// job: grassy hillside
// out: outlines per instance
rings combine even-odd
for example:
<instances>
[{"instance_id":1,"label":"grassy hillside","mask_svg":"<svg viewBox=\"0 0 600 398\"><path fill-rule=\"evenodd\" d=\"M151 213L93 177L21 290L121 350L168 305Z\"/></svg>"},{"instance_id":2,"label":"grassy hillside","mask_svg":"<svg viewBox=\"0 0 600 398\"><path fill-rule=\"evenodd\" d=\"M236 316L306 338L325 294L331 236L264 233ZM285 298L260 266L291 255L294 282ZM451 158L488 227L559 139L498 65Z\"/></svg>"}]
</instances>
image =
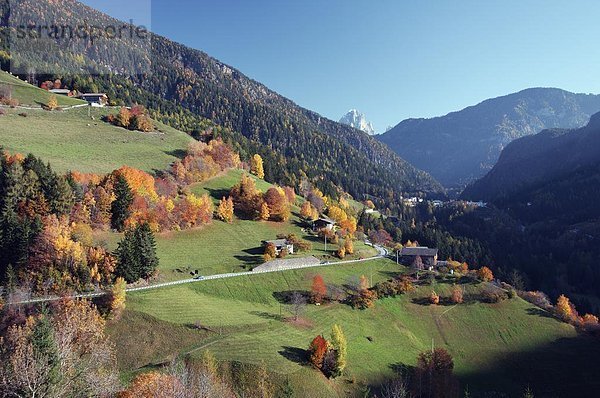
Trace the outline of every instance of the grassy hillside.
<instances>
[{"instance_id":1,"label":"grassy hillside","mask_svg":"<svg viewBox=\"0 0 600 398\"><path fill-rule=\"evenodd\" d=\"M359 388L348 381L354 377L359 384L376 385L384 378L394 376L394 369L415 364L418 353L435 345L447 348L454 357L462 388L469 387L470 391L501 391L518 395L528 384L541 396L548 392L579 391L579 383L587 382L588 388L597 389L599 384L585 379L599 370L592 359L600 353L598 345L578 336L572 327L556 320L518 298L495 304L470 303L458 306L428 306L417 303L431 292L430 286L400 298L379 300L373 309L364 311L354 310L344 304L333 304L320 307L307 306L301 326L285 321L291 314L288 306L279 302L276 293L309 289L312 276L319 272L328 284L342 285L354 282L363 273L375 282L401 271L392 261L379 260L362 264L338 266L212 281L132 294L127 298L130 313L151 316L144 322L159 322L179 326L192 325L197 321L212 330L212 334L198 334L193 355L200 355L203 348L210 348L220 359L257 363L264 360L272 371L290 376L304 396L332 396L332 390L341 393ZM333 322L341 325L349 339L349 364L347 376L333 382L325 382L321 375L299 363L298 357L317 333L329 334ZM136 349L120 353L120 363L141 367L152 363L132 355ZM450 284L440 283L433 287L440 295L449 294ZM480 285L466 285L466 292L478 292ZM180 352L190 352L189 347L180 346ZM144 341L146 332L142 332L140 338ZM573 373L567 369L580 369ZM169 339L177 339L176 334Z\"/></svg>"},{"instance_id":2,"label":"grassy hillside","mask_svg":"<svg viewBox=\"0 0 600 398\"><path fill-rule=\"evenodd\" d=\"M127 165L150 172L166 168L182 154L191 138L186 134L161 124L157 125L158 133L146 133L131 131L111 125L99 120L109 112L117 112L113 109L91 109L92 120L88 115L88 108L84 107L60 112L54 111L12 109L6 111L6 115L0 116L0 145L11 152L32 153L51 163L54 169L60 171L75 170L83 172L107 173L123 165ZM23 112L27 113L27 117L18 116Z\"/></svg>"},{"instance_id":3,"label":"grassy hillside","mask_svg":"<svg viewBox=\"0 0 600 398\"><path fill-rule=\"evenodd\" d=\"M157 253L160 259L160 279L169 281L188 278L190 271L198 270L202 275L245 271L263 263L261 241L275 239L278 234L294 234L312 243L312 250L296 255L301 256L315 255L320 258L335 261L330 252L338 247L329 243L326 252L324 242L304 232L302 223L298 215L299 209L294 205L292 217L289 222L280 223L272 222L261 222L236 219L231 225L214 219L212 224L198 229L165 233L156 235ZM209 194L216 203L224 196L228 196L231 187L239 182L244 171L236 169L192 187L192 192L199 194ZM374 256L375 250L361 242L355 242L355 254L347 259ZM111 250L115 248L121 235L112 233L97 234L97 241L104 241ZM265 191L273 185L254 177L258 189Z\"/></svg>"},{"instance_id":4,"label":"grassy hillside","mask_svg":"<svg viewBox=\"0 0 600 398\"><path fill-rule=\"evenodd\" d=\"M47 91L31 85L4 71L0 71L0 86L9 86L12 90L12 97L18 99L21 105L26 106L41 107L42 104L46 105L52 94ZM85 104L85 101L79 99L66 97L61 95L56 96L59 106L64 106L64 107L76 105Z\"/></svg>"}]
</instances>

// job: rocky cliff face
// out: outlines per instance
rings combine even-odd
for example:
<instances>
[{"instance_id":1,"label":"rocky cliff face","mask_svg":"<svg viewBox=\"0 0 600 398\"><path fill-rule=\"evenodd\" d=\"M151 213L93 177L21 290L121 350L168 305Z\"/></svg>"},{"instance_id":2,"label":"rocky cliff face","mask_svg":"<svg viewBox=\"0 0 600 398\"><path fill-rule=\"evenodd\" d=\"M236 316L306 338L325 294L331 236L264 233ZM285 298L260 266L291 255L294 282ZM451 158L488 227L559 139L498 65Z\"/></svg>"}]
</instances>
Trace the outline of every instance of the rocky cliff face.
<instances>
[{"instance_id":1,"label":"rocky cliff face","mask_svg":"<svg viewBox=\"0 0 600 398\"><path fill-rule=\"evenodd\" d=\"M356 109L352 109L341 118L339 122L341 123L360 130L370 135L374 135L376 132L372 124L373 123L368 122L365 115L357 110Z\"/></svg>"}]
</instances>

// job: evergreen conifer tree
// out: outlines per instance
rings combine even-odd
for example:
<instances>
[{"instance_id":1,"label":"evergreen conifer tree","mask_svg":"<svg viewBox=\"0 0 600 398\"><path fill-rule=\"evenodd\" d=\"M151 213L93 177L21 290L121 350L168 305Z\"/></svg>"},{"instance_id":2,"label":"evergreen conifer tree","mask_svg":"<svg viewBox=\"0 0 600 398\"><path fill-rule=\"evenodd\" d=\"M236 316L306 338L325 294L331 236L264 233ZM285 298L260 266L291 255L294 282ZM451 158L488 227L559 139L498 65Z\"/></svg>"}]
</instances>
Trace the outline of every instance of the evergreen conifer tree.
<instances>
[{"instance_id":1,"label":"evergreen conifer tree","mask_svg":"<svg viewBox=\"0 0 600 398\"><path fill-rule=\"evenodd\" d=\"M114 191L116 197L111 206L111 214L112 212L111 224L113 228L119 231L123 231L126 221L130 215L131 212L130 207L133 201L133 194L125 177L119 174L116 179Z\"/></svg>"}]
</instances>

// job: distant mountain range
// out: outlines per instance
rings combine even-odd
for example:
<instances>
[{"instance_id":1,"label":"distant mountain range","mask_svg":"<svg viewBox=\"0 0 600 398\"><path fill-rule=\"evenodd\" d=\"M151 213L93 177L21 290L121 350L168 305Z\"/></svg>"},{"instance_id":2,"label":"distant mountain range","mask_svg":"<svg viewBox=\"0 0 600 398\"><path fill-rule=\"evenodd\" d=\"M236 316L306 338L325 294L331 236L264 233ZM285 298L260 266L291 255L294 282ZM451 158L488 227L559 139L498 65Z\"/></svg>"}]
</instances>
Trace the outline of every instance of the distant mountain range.
<instances>
[{"instance_id":1,"label":"distant mountain range","mask_svg":"<svg viewBox=\"0 0 600 398\"><path fill-rule=\"evenodd\" d=\"M533 88L505 96L487 100L479 104L445 116L428 119L409 119L402 122L388 132L377 137L402 157L417 167L428 172L447 187L463 186L484 175L494 166L502 150L512 141L518 138L534 134L549 128L578 128L584 126L592 115L600 110L600 95L576 94L553 88Z\"/></svg>"},{"instance_id":2,"label":"distant mountain range","mask_svg":"<svg viewBox=\"0 0 600 398\"><path fill-rule=\"evenodd\" d=\"M526 207L532 207L537 197L541 205L552 206L555 188L560 187L560 196L566 195L570 204L577 202L591 190L596 195L594 200L587 201L596 208L600 195L600 113L592 116L588 125L582 128L573 130L559 129L546 130L534 135L515 140L504 149L497 163L487 175L466 188L462 196L471 199L479 199L496 203L511 202L525 203ZM579 212L586 203L582 203L577 206L573 206L573 210ZM588 182L582 184L582 179Z\"/></svg>"},{"instance_id":3,"label":"distant mountain range","mask_svg":"<svg viewBox=\"0 0 600 398\"><path fill-rule=\"evenodd\" d=\"M352 109L341 118L339 122L362 131L370 135L374 135L376 132L372 124L373 123L368 122L366 116L362 113L355 109Z\"/></svg>"},{"instance_id":4,"label":"distant mountain range","mask_svg":"<svg viewBox=\"0 0 600 398\"><path fill-rule=\"evenodd\" d=\"M82 72L94 74L103 72L92 81L74 76L57 76L81 89L101 90L126 104L139 103L164 116L167 123L175 122L178 129L196 129L189 113L203 117L234 132L229 137L241 146L242 155L248 157L255 150L265 157L265 172L270 181L297 186L305 177L332 196L342 190L358 198L391 198L390 192L443 191L441 185L428 174L417 169L402 159L385 145L369 135L347 126L327 119L312 111L302 108L258 82L250 79L237 70L197 50L190 48L153 34L151 54L139 54L143 49L131 47L129 43L118 38L97 38L92 46L83 46L84 50L65 48L48 54L53 65L82 65ZM67 26L74 20L88 21L99 26L119 26L115 19L74 0L19 0L19 7L25 7L31 20L51 20L54 24ZM152 60L152 73L133 76L114 73L112 65L126 66L131 53L137 55L130 62L147 57ZM48 70L39 59L24 59L18 54L11 54L14 62L33 70ZM1 41L0 50L10 51L6 43ZM120 51L100 51L108 46ZM8 13L8 7L0 6L0 12ZM38 80L50 78L55 76L38 76ZM36 68L36 62L42 63L42 67Z\"/></svg>"}]
</instances>

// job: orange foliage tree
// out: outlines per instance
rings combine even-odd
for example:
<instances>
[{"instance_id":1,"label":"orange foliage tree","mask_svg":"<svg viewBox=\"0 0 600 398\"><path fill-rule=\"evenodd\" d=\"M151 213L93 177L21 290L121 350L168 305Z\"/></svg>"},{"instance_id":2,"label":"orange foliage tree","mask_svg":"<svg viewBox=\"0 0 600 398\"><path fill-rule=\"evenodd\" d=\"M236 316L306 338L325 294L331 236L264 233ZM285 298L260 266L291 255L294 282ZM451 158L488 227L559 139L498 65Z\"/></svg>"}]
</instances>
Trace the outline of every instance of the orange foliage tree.
<instances>
[{"instance_id":1,"label":"orange foliage tree","mask_svg":"<svg viewBox=\"0 0 600 398\"><path fill-rule=\"evenodd\" d=\"M279 222L286 221L291 217L291 212L290 205L285 194L284 189L272 187L268 189L263 198L269 209L270 219Z\"/></svg>"},{"instance_id":2,"label":"orange foliage tree","mask_svg":"<svg viewBox=\"0 0 600 398\"><path fill-rule=\"evenodd\" d=\"M321 304L327 293L327 288L321 275L318 274L313 277L311 292L311 299L313 303Z\"/></svg>"},{"instance_id":3,"label":"orange foliage tree","mask_svg":"<svg viewBox=\"0 0 600 398\"><path fill-rule=\"evenodd\" d=\"M318 369L322 369L325 356L329 348L329 344L327 340L321 335L315 337L309 346L308 353L310 362L314 367Z\"/></svg>"},{"instance_id":4,"label":"orange foliage tree","mask_svg":"<svg viewBox=\"0 0 600 398\"><path fill-rule=\"evenodd\" d=\"M477 271L477 275L479 279L485 282L489 282L493 280L494 278L493 274L490 268L484 266Z\"/></svg>"},{"instance_id":5,"label":"orange foliage tree","mask_svg":"<svg viewBox=\"0 0 600 398\"><path fill-rule=\"evenodd\" d=\"M455 285L452 290L451 299L451 301L455 304L459 304L463 303L464 300L463 295L463 291L461 287L457 285Z\"/></svg>"}]
</instances>

